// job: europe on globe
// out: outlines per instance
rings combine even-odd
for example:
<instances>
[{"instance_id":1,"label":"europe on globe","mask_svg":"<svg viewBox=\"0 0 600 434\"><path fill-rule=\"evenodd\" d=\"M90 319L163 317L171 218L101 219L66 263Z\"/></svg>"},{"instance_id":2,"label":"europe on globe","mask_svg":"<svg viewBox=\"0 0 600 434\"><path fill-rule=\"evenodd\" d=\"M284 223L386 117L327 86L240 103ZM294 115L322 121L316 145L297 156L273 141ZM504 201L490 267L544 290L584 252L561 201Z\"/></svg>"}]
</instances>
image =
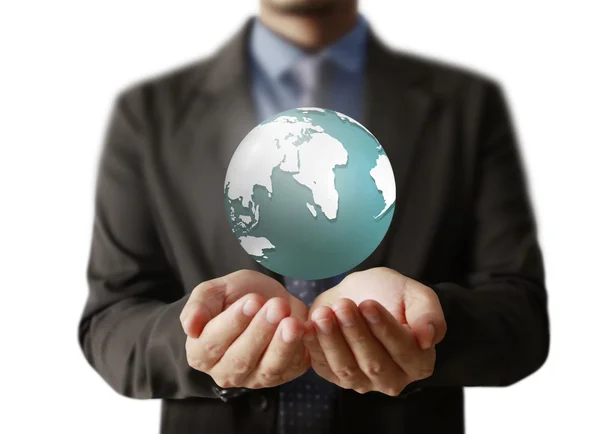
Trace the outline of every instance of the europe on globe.
<instances>
[{"instance_id":1,"label":"europe on globe","mask_svg":"<svg viewBox=\"0 0 600 434\"><path fill-rule=\"evenodd\" d=\"M395 207L396 187L392 166L380 143L365 127L350 117L335 111L315 107L288 110L265 120L246 135L233 155L226 174L224 189L225 209L233 232L244 250L266 268L283 276L309 280L328 278L347 272L362 262L377 248L389 228Z\"/></svg>"}]
</instances>

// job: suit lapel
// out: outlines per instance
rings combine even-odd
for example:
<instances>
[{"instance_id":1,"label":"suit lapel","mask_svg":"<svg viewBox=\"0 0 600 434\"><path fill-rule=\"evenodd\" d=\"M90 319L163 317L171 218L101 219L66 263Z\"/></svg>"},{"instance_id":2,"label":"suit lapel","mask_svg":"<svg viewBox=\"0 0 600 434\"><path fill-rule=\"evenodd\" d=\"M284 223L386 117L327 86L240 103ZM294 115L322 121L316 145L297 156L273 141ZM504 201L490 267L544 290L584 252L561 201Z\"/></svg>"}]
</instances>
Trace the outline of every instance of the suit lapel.
<instances>
[{"instance_id":1,"label":"suit lapel","mask_svg":"<svg viewBox=\"0 0 600 434\"><path fill-rule=\"evenodd\" d=\"M422 72L404 58L390 51L374 36L370 34L366 67L364 118L366 127L375 135L383 147L389 158L393 167L396 184L396 201L393 219L388 233L380 245L370 257L358 266L355 270L361 270L384 264L391 244L391 240L405 213L404 200L411 185L411 168L415 167L414 161L418 154L418 141L428 115L433 105L431 97L413 84L424 77Z\"/></svg>"},{"instance_id":2,"label":"suit lapel","mask_svg":"<svg viewBox=\"0 0 600 434\"><path fill-rule=\"evenodd\" d=\"M251 79L247 51L247 40L251 25L251 20L243 28L221 51L215 58L214 63L209 71L204 84L203 91L205 110L210 112L208 116L209 122L206 126L213 134L217 138L217 142L210 145L216 152L217 162L226 170L230 160L237 147L246 134L257 125L258 119L252 99L250 83Z\"/></svg>"},{"instance_id":3,"label":"suit lapel","mask_svg":"<svg viewBox=\"0 0 600 434\"><path fill-rule=\"evenodd\" d=\"M258 124L258 117L252 100L247 50L247 41L251 20L244 27L216 56L205 78L198 100L193 108L193 119L202 120L198 130L202 138L194 141L205 144L203 148L204 155L210 155L214 163L223 175L221 182L223 182L231 157L244 137ZM232 234L224 213L218 231L224 235L218 237L225 245L227 255L226 262L236 269L254 269L275 278L280 277L259 264L247 254Z\"/></svg>"}]
</instances>

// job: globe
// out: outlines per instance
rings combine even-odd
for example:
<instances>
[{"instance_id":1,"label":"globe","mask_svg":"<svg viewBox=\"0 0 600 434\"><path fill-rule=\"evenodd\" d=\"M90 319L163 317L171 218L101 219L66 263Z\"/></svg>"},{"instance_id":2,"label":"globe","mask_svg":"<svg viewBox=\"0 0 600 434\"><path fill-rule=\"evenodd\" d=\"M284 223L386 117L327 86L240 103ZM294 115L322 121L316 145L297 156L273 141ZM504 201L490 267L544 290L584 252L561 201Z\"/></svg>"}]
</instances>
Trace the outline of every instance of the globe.
<instances>
[{"instance_id":1,"label":"globe","mask_svg":"<svg viewBox=\"0 0 600 434\"><path fill-rule=\"evenodd\" d=\"M229 164L224 185L225 208L232 231L244 250L263 266L276 273L293 278L312 280L328 278L347 272L365 260L379 245L390 226L395 206L396 186L391 164L380 143L365 127L350 117L335 111L315 107L287 110L267 119L250 131L238 146Z\"/></svg>"}]
</instances>

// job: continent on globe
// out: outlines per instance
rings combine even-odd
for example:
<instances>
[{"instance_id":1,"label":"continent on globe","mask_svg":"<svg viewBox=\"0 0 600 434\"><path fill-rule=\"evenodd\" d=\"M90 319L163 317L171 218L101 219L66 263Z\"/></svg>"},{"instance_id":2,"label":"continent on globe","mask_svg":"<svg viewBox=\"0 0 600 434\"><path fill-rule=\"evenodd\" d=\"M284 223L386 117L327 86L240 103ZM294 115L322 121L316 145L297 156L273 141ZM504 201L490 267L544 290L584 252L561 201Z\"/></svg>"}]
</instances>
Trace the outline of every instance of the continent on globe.
<instances>
[{"instance_id":1,"label":"continent on globe","mask_svg":"<svg viewBox=\"0 0 600 434\"><path fill-rule=\"evenodd\" d=\"M277 273L290 277L306 279L320 279L334 276L350 270L369 256L383 239L391 222L395 203L396 187L391 163L377 139L357 121L341 113L321 108L300 108L280 113L266 120L249 132L239 145L230 162L225 179L225 205L232 230L245 251L264 266Z\"/></svg>"},{"instance_id":2,"label":"continent on globe","mask_svg":"<svg viewBox=\"0 0 600 434\"><path fill-rule=\"evenodd\" d=\"M243 248L251 255L256 257L267 258L264 254L264 249L273 249L274 247L266 238L262 237L244 236L240 236L239 240Z\"/></svg>"},{"instance_id":3,"label":"continent on globe","mask_svg":"<svg viewBox=\"0 0 600 434\"><path fill-rule=\"evenodd\" d=\"M379 214L374 218L378 218L381 216L395 203L396 187L390 162L386 155L380 155L377 160L376 166L370 171L370 173L376 184L378 189L382 194L385 202L385 206Z\"/></svg>"}]
</instances>

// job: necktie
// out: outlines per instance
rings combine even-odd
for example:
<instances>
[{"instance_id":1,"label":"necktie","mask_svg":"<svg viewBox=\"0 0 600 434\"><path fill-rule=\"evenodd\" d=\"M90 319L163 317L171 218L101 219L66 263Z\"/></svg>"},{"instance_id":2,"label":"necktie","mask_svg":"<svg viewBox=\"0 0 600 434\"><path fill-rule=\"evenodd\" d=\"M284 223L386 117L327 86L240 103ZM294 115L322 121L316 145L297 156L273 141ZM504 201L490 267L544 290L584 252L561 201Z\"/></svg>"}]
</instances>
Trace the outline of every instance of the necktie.
<instances>
[{"instance_id":1,"label":"necktie","mask_svg":"<svg viewBox=\"0 0 600 434\"><path fill-rule=\"evenodd\" d=\"M280 387L280 401L278 425L279 434L325 434L331 432L336 391L335 386L317 375L313 370L309 369L304 375ZM327 89L328 71L326 59L318 55L304 58L296 64L289 77L298 91L299 107L327 107L328 98ZM338 278L312 281L298 279L284 278L285 285L288 291L310 307L317 296L337 283L342 279Z\"/></svg>"},{"instance_id":2,"label":"necktie","mask_svg":"<svg viewBox=\"0 0 600 434\"><path fill-rule=\"evenodd\" d=\"M330 79L332 66L328 59L319 53L318 55L306 57L297 62L292 71L290 71L291 79L298 91L298 107L314 107L329 108L331 101L329 93L330 89L329 83Z\"/></svg>"}]
</instances>

